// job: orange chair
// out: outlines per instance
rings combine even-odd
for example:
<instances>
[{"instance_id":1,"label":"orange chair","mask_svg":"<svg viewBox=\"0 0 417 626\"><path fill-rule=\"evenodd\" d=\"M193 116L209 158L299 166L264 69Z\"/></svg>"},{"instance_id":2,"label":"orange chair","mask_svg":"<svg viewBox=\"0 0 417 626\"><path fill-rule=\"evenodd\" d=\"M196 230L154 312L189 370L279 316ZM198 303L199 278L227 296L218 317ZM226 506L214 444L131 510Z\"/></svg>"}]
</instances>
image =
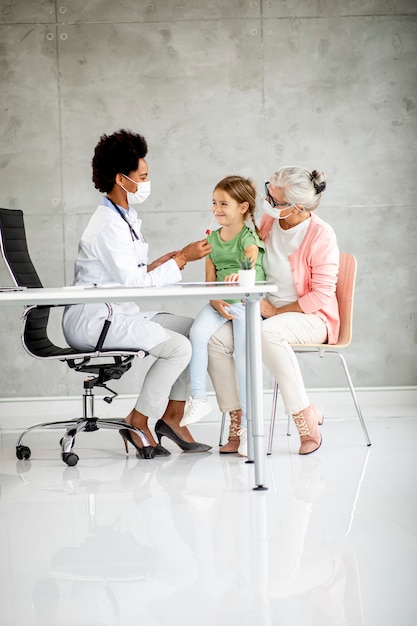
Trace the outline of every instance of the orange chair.
<instances>
[{"instance_id":1,"label":"orange chair","mask_svg":"<svg viewBox=\"0 0 417 626\"><path fill-rule=\"evenodd\" d=\"M295 354L315 353L321 358L327 355L334 355L338 356L341 362L363 431L367 446L371 444L362 413L346 362L344 357L340 352L351 344L352 336L353 307L357 264L356 259L353 255L346 253L340 253L340 259L339 272L336 290L336 294L339 306L340 324L340 329L338 342L332 345L328 344L292 344ZM273 397L267 454L271 455L276 412L276 408L279 388L275 381ZM288 416L288 425L287 434L289 434L290 420L290 416Z\"/></svg>"}]
</instances>

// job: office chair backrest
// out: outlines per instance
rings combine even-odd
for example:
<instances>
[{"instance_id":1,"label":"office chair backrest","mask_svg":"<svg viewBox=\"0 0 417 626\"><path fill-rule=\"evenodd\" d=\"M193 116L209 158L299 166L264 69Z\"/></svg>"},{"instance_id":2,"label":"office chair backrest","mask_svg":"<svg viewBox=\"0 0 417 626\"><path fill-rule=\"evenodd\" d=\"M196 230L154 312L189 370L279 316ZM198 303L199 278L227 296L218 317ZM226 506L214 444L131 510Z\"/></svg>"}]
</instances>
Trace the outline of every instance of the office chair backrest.
<instances>
[{"instance_id":1,"label":"office chair backrest","mask_svg":"<svg viewBox=\"0 0 417 626\"><path fill-rule=\"evenodd\" d=\"M0 208L0 241L1 251L7 266L17 286L22 286L30 288L42 288L42 284L32 262L28 251L22 211Z\"/></svg>"},{"instance_id":2,"label":"office chair backrest","mask_svg":"<svg viewBox=\"0 0 417 626\"><path fill-rule=\"evenodd\" d=\"M339 336L336 346L347 346L351 343L352 335L353 307L357 264L356 259L353 255L346 253L340 253L339 274L336 289L336 294L338 302L340 319L340 327Z\"/></svg>"},{"instance_id":3,"label":"office chair backrest","mask_svg":"<svg viewBox=\"0 0 417 626\"><path fill-rule=\"evenodd\" d=\"M16 285L31 288L42 288L42 284L30 257L27 245L23 215L23 211L0 208L0 249L9 271ZM22 338L25 349L36 358L46 358L57 354L61 349L54 345L48 338L47 329L50 311L50 307L34 307L28 310ZM72 352L68 348L68 353Z\"/></svg>"}]
</instances>

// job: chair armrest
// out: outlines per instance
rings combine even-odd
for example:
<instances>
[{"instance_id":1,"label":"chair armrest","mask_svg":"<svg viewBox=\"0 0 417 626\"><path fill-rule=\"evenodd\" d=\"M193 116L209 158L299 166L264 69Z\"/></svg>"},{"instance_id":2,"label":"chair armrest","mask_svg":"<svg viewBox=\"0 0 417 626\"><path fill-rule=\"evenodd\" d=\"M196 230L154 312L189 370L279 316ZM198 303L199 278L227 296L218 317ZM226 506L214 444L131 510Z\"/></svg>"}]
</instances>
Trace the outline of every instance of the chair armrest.
<instances>
[{"instance_id":1,"label":"chair armrest","mask_svg":"<svg viewBox=\"0 0 417 626\"><path fill-rule=\"evenodd\" d=\"M108 312L108 316L104 323L98 340L96 346L94 350L96 352L101 352L103 345L109 329L112 322L113 314L113 310L111 304L107 303L103 303L107 306Z\"/></svg>"}]
</instances>

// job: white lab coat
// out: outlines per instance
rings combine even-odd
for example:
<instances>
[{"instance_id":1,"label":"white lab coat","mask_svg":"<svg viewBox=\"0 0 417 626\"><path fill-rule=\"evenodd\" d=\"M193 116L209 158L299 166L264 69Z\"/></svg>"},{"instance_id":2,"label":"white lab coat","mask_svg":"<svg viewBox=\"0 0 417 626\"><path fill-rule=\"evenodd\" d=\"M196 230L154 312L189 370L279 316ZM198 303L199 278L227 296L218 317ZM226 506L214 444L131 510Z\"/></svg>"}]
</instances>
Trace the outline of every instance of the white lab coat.
<instances>
[{"instance_id":1,"label":"white lab coat","mask_svg":"<svg viewBox=\"0 0 417 626\"><path fill-rule=\"evenodd\" d=\"M128 225L115 210L107 206L99 205L89 222L80 240L75 267L74 285L110 284L117 283L134 287L161 286L181 281L181 272L174 260L170 260L148 273L148 246L140 231L142 222L134 209L129 208L129 220L140 239L134 239ZM113 303L113 319L104 345L107 349L124 348L148 350L170 337L160 325L150 321L156 312L141 311L137 303ZM108 313L105 303L74 305L66 307L63 318L63 331L68 344L77 350L94 349Z\"/></svg>"}]
</instances>

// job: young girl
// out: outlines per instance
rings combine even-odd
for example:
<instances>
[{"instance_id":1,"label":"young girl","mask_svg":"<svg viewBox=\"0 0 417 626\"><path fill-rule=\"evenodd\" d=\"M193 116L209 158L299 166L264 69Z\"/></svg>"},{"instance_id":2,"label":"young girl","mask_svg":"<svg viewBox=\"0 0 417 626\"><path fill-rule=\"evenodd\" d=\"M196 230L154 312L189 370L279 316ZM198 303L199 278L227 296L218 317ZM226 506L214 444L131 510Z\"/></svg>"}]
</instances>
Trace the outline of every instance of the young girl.
<instances>
[{"instance_id":1,"label":"young girl","mask_svg":"<svg viewBox=\"0 0 417 626\"><path fill-rule=\"evenodd\" d=\"M206 377L208 358L207 343L212 334L223 324L232 320L235 345L235 358L237 367L241 406L230 412L232 424L228 443L220 449L221 453L238 453L247 457L246 394L245 329L245 307L240 299L226 301L220 300L211 300L197 316L191 328L189 337L192 345L192 357L190 362L191 396L186 405L180 425L184 426L198 421L213 410L206 396ZM213 193L212 210L220 228L207 236L212 250L206 258L206 282L224 281L226 276L238 272L241 260L246 256L251 259L252 267L256 269L256 281L264 280L262 261L264 246L255 223L256 189L251 180L238 176L228 176L217 184ZM250 215L255 231L249 228L244 224Z\"/></svg>"}]
</instances>

